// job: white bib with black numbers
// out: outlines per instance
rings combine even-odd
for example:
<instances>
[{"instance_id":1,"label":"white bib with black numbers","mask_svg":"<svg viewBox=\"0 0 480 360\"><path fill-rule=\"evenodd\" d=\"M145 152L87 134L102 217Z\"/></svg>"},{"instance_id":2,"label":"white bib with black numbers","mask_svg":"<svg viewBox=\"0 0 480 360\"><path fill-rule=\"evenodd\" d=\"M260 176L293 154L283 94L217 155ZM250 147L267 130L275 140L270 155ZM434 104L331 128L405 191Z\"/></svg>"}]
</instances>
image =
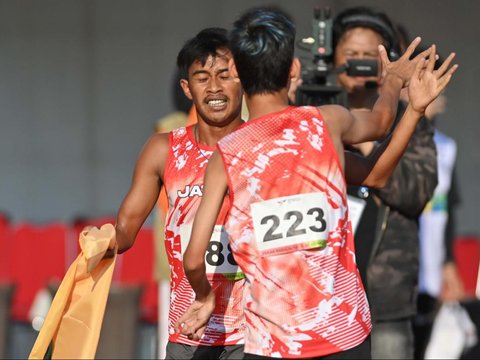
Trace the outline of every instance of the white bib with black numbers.
<instances>
[{"instance_id":1,"label":"white bib with black numbers","mask_svg":"<svg viewBox=\"0 0 480 360\"><path fill-rule=\"evenodd\" d=\"M331 223L328 218L331 208L328 203L325 194L321 193L308 193L276 198L251 204L251 213L257 246L263 255L272 255L285 253L300 250L325 247L330 229Z\"/></svg>"},{"instance_id":2,"label":"white bib with black numbers","mask_svg":"<svg viewBox=\"0 0 480 360\"><path fill-rule=\"evenodd\" d=\"M217 274L220 274L232 279L244 278L244 276L234 259L229 243L229 238L224 227L220 225L216 225L214 228L205 257L206 270L206 274L210 277ZM183 256L190 240L192 229L192 225L182 225L180 228L182 255Z\"/></svg>"}]
</instances>

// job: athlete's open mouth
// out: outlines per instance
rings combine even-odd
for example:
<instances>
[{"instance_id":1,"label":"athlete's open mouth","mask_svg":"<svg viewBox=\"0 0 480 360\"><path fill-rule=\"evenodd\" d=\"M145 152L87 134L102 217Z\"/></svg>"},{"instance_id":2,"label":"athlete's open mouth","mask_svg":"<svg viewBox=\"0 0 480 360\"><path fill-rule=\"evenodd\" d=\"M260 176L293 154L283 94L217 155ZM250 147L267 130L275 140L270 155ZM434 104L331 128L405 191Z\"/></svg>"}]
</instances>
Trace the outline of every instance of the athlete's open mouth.
<instances>
[{"instance_id":1,"label":"athlete's open mouth","mask_svg":"<svg viewBox=\"0 0 480 360\"><path fill-rule=\"evenodd\" d=\"M207 100L207 102L208 106L214 109L218 109L223 108L227 103L227 99L225 98L220 98L222 99L215 98L217 99L211 99Z\"/></svg>"}]
</instances>

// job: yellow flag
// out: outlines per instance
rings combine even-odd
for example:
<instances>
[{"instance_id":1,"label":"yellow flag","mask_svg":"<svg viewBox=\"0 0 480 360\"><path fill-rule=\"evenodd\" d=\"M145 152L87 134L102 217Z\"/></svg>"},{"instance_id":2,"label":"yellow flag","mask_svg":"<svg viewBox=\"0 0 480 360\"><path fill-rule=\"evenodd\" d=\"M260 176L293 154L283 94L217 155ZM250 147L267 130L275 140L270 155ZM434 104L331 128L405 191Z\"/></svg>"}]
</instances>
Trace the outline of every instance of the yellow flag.
<instances>
[{"instance_id":1,"label":"yellow flag","mask_svg":"<svg viewBox=\"0 0 480 360\"><path fill-rule=\"evenodd\" d=\"M116 254L110 258L103 258L107 250L115 248L115 230L112 224L105 224L99 229L95 227L88 231L82 232L79 238L81 253L69 268L54 298L44 323L30 354L29 359L44 359L48 350L48 357L54 359L64 359L68 358L83 359L93 359L96 352L115 263Z\"/></svg>"}]
</instances>

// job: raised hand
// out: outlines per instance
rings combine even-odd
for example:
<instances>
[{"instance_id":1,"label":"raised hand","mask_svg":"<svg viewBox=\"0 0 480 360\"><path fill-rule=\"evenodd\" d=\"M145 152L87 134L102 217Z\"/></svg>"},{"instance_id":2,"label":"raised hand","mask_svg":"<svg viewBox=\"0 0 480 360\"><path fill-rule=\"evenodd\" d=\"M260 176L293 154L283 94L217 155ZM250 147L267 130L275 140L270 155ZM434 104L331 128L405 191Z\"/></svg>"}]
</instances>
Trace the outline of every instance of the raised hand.
<instances>
[{"instance_id":1,"label":"raised hand","mask_svg":"<svg viewBox=\"0 0 480 360\"><path fill-rule=\"evenodd\" d=\"M385 47L382 45L379 46L379 53L382 64L382 79L389 74L394 75L402 79L404 86L408 86L408 83L414 72L417 65L421 60L430 55L431 48L428 49L419 54L412 59L409 59L421 41L421 37L416 37L410 44L402 56L398 60L391 62L388 57Z\"/></svg>"},{"instance_id":2,"label":"raised hand","mask_svg":"<svg viewBox=\"0 0 480 360\"><path fill-rule=\"evenodd\" d=\"M410 80L408 88L409 102L412 109L420 113L424 113L428 105L443 91L450 81L454 73L458 68L457 64L450 66L452 61L456 54L452 52L435 72L434 68L436 60L436 49L435 45L432 45L428 60L423 57L418 62L413 75Z\"/></svg>"},{"instance_id":3,"label":"raised hand","mask_svg":"<svg viewBox=\"0 0 480 360\"><path fill-rule=\"evenodd\" d=\"M198 341L202 336L208 323L209 319L215 308L215 298L213 292L203 301L195 300L191 305L175 324L175 330L186 336L191 340Z\"/></svg>"}]
</instances>

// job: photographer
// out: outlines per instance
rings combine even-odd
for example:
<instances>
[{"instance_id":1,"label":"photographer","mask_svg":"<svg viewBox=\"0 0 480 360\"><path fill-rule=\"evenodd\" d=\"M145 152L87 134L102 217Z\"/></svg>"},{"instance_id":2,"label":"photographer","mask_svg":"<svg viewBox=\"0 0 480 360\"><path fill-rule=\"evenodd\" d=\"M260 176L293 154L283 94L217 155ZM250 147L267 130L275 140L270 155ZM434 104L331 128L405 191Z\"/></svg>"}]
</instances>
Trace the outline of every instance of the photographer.
<instances>
[{"instance_id":1,"label":"photographer","mask_svg":"<svg viewBox=\"0 0 480 360\"><path fill-rule=\"evenodd\" d=\"M372 341L372 359L388 359L413 358L413 345L412 320L416 312L419 246L418 231L418 219L425 205L431 197L437 183L437 173L435 145L433 141L433 128L424 118L419 124L404 155L386 186L379 190L350 187L349 193L365 200L366 204L355 234L357 261L370 303L373 322ZM390 52L390 57L395 56L396 40L394 28L386 15L364 7L346 9L334 19L333 32L334 64L338 67L345 64L348 59L378 59L378 45L383 44ZM371 77L354 77L339 73L337 78L347 95L347 106L351 109L370 109L378 95L378 88L382 86L380 75ZM375 143L364 143L355 148L364 155L368 155L376 145ZM405 104L399 104L397 120L401 117L405 109Z\"/></svg>"}]
</instances>

